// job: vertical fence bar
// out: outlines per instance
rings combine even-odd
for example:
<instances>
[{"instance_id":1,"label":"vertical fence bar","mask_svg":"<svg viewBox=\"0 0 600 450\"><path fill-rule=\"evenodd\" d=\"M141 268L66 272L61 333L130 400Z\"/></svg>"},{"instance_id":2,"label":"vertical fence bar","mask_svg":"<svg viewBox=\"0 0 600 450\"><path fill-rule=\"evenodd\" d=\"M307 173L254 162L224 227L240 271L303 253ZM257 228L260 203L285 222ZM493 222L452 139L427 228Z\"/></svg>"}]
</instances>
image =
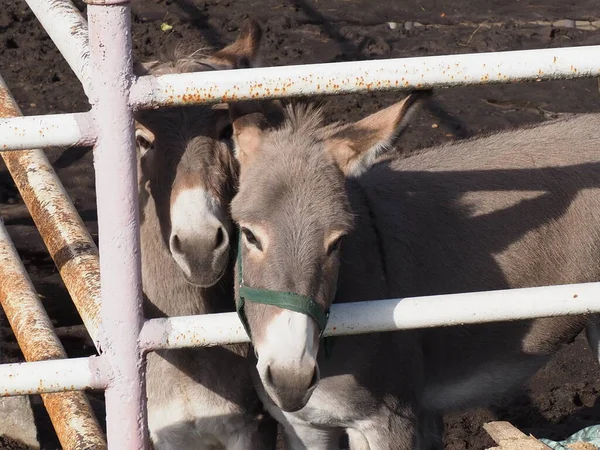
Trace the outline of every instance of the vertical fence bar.
<instances>
[{"instance_id":1,"label":"vertical fence bar","mask_svg":"<svg viewBox=\"0 0 600 450\"><path fill-rule=\"evenodd\" d=\"M135 450L148 448L145 400L145 366L139 344L139 334L142 323L142 310L138 200L137 183L137 164L134 139L134 124L133 111L129 104L129 94L133 79L129 3L106 0L93 0L88 7L88 21L92 70L92 102L98 135L95 153L96 189L98 211L102 312L100 343L109 366L109 384L106 391L107 437L109 448Z\"/></svg>"}]
</instances>

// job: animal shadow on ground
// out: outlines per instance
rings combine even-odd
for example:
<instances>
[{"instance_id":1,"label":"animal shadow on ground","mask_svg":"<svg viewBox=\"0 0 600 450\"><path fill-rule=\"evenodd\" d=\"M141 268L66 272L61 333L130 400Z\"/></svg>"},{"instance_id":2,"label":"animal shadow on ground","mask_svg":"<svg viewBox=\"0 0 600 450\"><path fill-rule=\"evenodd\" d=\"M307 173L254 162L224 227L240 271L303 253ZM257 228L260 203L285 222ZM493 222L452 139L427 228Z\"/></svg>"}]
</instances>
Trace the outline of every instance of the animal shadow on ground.
<instances>
[{"instance_id":1,"label":"animal shadow on ground","mask_svg":"<svg viewBox=\"0 0 600 450\"><path fill-rule=\"evenodd\" d=\"M351 40L344 36L335 26L330 19L327 18L305 0L292 0L291 3L305 14L308 19L305 23L319 25L322 29L324 33L337 43L342 52L341 59L347 61L363 59L367 57L363 52L367 42L365 41L359 45L354 44Z\"/></svg>"}]
</instances>

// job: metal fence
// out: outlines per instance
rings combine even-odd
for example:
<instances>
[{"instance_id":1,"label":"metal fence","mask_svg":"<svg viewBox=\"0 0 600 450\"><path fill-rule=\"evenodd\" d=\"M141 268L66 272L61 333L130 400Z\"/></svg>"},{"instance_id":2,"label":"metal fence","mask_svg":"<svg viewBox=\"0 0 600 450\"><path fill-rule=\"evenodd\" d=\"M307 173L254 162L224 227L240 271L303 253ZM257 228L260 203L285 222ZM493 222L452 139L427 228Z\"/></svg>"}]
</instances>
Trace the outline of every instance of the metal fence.
<instances>
[{"instance_id":1,"label":"metal fence","mask_svg":"<svg viewBox=\"0 0 600 450\"><path fill-rule=\"evenodd\" d=\"M245 342L249 340L235 313L143 320L142 308L137 186L133 110L138 108L251 99L492 83L600 76L600 46L396 59L170 75L134 77L132 70L130 7L128 0L87 0L89 26L69 0L26 0L81 82L93 108L85 113L23 117L4 82L0 79L0 151L62 277L100 356L68 359L3 225L0 222L0 300L28 363L0 365L0 396L41 393L64 449L103 449L108 445L81 389L106 389L107 439L110 448L147 449L145 408L144 353L151 350ZM334 305L325 335L336 335L600 312L600 283L569 285ZM94 243L43 152L32 148L94 144L100 253Z\"/></svg>"}]
</instances>

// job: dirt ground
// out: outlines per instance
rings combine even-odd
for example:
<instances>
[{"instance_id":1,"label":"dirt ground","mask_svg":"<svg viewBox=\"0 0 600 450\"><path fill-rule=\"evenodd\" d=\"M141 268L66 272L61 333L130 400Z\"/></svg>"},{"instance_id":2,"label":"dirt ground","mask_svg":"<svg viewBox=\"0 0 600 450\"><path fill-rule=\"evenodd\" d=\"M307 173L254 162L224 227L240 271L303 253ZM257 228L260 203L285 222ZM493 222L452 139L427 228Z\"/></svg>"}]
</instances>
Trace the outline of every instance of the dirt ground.
<instances>
[{"instance_id":1,"label":"dirt ground","mask_svg":"<svg viewBox=\"0 0 600 450\"><path fill-rule=\"evenodd\" d=\"M380 0L248 0L244 2L229 0L134 0L133 38L136 59L151 60L165 49L180 42L219 47L234 39L240 22L249 15L262 22L265 31L263 61L265 65L277 65L571 46L600 44L600 31L555 27L542 23L565 19L598 20L600 16L597 0ZM446 449L451 450L487 448L493 444L481 427L482 423L492 420L509 420L515 425L538 436L559 439L593 423L600 423L600 372L582 337L557 356L520 394L490 408L456 414L447 418ZM402 141L408 150L462 137L541 121L564 114L600 111L600 99L598 79L455 88L438 91L438 97L449 117L440 124L437 118L423 111ZM0 71L26 115L86 111L88 104L79 83L23 0L3 0L0 15ZM22 202L7 172L0 168L0 212L56 326L76 325L81 322L26 211L15 206ZM90 149L49 150L51 161L94 237L97 233L92 156ZM401 98L400 92L331 97L327 107L331 119L355 119ZM43 449L60 448L38 400L34 401ZM71 356L90 355L94 350L75 338L64 342ZM102 394L93 393L90 398L99 414L103 411ZM7 352L16 360L19 356L9 343ZM170 32L160 31L163 21L173 27ZM466 129L458 128L455 123L466 124ZM7 444L3 448L17 448Z\"/></svg>"}]
</instances>

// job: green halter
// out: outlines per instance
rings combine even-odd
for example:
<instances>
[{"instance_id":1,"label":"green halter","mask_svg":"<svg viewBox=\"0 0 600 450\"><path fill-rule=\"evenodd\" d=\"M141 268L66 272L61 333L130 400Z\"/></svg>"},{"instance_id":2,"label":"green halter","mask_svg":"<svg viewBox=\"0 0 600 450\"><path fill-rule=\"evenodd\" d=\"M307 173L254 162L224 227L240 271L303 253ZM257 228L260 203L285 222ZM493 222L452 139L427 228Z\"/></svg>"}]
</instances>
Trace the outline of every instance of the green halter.
<instances>
[{"instance_id":1,"label":"green halter","mask_svg":"<svg viewBox=\"0 0 600 450\"><path fill-rule=\"evenodd\" d=\"M295 293L269 290L249 287L244 285L243 278L241 247L241 232L238 242L238 253L237 258L239 290L237 296L237 313L248 335L251 336L249 326L245 312L245 303L248 302L270 305L307 315L316 321L319 327L321 337L327 324L329 316L329 310L324 308L309 297Z\"/></svg>"}]
</instances>

